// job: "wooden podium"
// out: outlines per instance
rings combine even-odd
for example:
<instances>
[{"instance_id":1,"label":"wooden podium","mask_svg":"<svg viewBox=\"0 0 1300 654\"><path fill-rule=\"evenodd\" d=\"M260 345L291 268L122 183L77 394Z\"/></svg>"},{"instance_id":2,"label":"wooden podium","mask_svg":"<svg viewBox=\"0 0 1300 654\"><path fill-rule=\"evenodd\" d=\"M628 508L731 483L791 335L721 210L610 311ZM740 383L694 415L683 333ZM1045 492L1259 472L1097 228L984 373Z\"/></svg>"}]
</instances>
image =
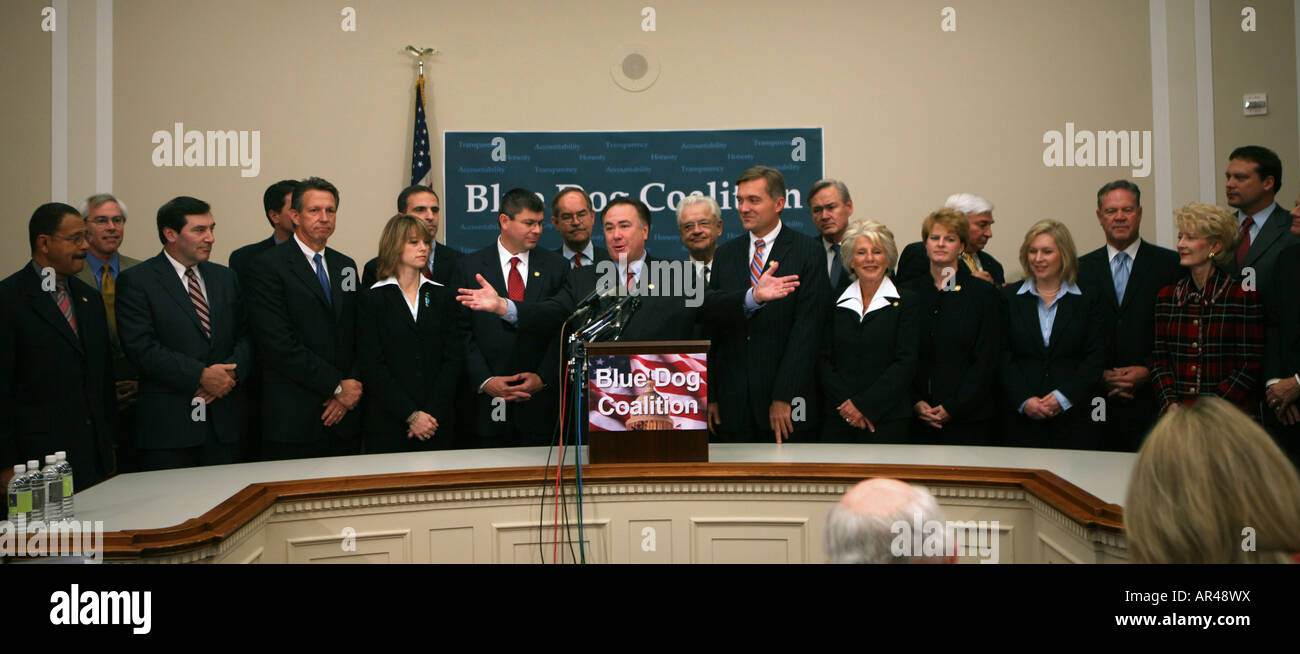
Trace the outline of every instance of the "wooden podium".
<instances>
[{"instance_id":1,"label":"wooden podium","mask_svg":"<svg viewBox=\"0 0 1300 654\"><path fill-rule=\"evenodd\" d=\"M688 429L660 428L673 423L670 416L641 414L627 419L628 427L622 431L593 428L591 407L598 401L590 392L581 423L586 441L589 446L589 464L618 463L708 462L708 428ZM710 344L708 340L688 341L596 342L586 344L586 372L582 381L584 392L592 390L597 372L590 362L608 357L631 357L639 355L666 355L707 354ZM707 421L707 394L699 408L699 414ZM702 374L703 389L707 393L707 369Z\"/></svg>"}]
</instances>

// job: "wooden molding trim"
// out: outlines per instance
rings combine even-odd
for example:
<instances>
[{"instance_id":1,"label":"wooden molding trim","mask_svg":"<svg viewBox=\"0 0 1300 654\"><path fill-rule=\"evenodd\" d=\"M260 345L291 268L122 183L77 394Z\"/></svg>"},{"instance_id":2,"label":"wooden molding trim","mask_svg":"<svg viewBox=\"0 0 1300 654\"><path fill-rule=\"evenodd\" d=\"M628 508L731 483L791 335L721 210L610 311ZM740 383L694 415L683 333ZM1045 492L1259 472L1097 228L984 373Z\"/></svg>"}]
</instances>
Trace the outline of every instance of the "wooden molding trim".
<instances>
[{"instance_id":1,"label":"wooden molding trim","mask_svg":"<svg viewBox=\"0 0 1300 654\"><path fill-rule=\"evenodd\" d=\"M673 463L665 464L608 464L583 466L583 484L634 483L735 483L739 482L849 484L871 477L888 477L924 485L1021 489L1056 509L1083 528L1118 534L1122 532L1122 509L1117 505L1106 503L1049 471L1027 469L881 464L800 463ZM388 474L252 484L199 517L169 528L111 532L104 535L104 558L110 560L135 559L177 554L217 545L270 509L275 503L376 494L541 486L545 472L542 467L520 467ZM564 470L565 481L573 480L573 468Z\"/></svg>"}]
</instances>

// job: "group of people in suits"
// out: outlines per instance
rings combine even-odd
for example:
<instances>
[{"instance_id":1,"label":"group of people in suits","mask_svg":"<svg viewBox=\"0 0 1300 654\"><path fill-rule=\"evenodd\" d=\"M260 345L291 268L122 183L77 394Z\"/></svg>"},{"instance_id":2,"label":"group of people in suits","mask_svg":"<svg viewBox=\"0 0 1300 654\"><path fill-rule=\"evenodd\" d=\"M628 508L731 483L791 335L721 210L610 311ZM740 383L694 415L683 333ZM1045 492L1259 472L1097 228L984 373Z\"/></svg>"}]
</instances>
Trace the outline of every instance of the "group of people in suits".
<instances>
[{"instance_id":1,"label":"group of people in suits","mask_svg":"<svg viewBox=\"0 0 1300 654\"><path fill-rule=\"evenodd\" d=\"M161 252L139 263L116 252L125 231L126 208L112 196L94 196L82 211L61 203L41 205L28 223L32 261L0 284L0 356L6 357L0 398L12 419L0 426L0 451L12 462L66 449L84 487L123 468L148 470L243 461L430 449L548 444L557 433L561 330L580 303L596 294L605 271L646 297L623 326L623 340L710 339L708 425L716 441L827 441L1011 445L1134 450L1161 410L1203 394L1218 394L1260 419L1294 457L1300 422L1300 300L1292 282L1300 264L1300 222L1275 203L1282 166L1270 150L1250 145L1232 152L1227 175L1228 200L1238 213L1195 202L1176 212L1177 253L1140 239L1141 192L1132 182L1118 180L1099 189L1096 214L1108 244L1080 257L1064 224L1046 219L1032 226L1019 249L1024 280L1006 285L1003 266L983 250L992 235L993 205L977 195L958 194L922 221L921 240L898 250L893 232L879 221L854 219L850 190L839 180L820 180L807 195L818 236L802 235L781 221L788 191L780 171L756 165L736 179L736 206L746 233L719 245L723 218L713 198L691 195L677 206L678 227L703 298L697 303L680 293L646 293L648 270L665 262L647 252L651 211L636 199L614 198L597 214L582 188L564 188L550 200L551 222L564 241L557 251L536 248L548 210L538 193L516 188L501 196L497 241L467 255L436 242L441 203L431 187L404 188L366 266L327 246L337 222L339 190L322 178L277 181L262 198L272 237L234 251L228 268L210 261L215 221L208 203L182 195L156 213ZM605 247L591 238L599 223Z\"/></svg>"}]
</instances>

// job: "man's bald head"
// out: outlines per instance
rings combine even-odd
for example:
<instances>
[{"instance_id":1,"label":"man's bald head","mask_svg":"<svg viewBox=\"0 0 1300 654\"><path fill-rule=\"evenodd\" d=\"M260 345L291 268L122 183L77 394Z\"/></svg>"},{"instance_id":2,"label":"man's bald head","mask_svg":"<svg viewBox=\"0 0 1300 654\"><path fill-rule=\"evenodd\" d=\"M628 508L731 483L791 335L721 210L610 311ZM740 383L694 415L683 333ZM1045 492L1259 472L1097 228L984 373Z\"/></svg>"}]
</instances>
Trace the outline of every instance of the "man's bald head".
<instances>
[{"instance_id":1,"label":"man's bald head","mask_svg":"<svg viewBox=\"0 0 1300 654\"><path fill-rule=\"evenodd\" d=\"M874 478L860 482L850 489L832 509L827 519L825 540L829 560L833 563L904 563L921 561L924 557L912 556L897 556L890 550L897 533L893 526L900 522L910 526L919 520L922 525L934 521L942 523L945 518L935 499L926 489L892 479Z\"/></svg>"}]
</instances>

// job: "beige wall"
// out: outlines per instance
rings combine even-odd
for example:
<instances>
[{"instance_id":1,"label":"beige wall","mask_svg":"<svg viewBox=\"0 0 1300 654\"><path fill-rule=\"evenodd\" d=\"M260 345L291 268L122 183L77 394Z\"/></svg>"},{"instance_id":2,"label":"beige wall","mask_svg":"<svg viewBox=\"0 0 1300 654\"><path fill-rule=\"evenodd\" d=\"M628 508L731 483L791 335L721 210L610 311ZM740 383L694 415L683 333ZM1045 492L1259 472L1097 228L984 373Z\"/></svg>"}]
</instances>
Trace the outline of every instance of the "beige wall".
<instances>
[{"instance_id":1,"label":"beige wall","mask_svg":"<svg viewBox=\"0 0 1300 654\"><path fill-rule=\"evenodd\" d=\"M935 2L637 0L633 2L350 0L357 13L357 32L341 32L338 5L313 0L122 1L114 2L114 191L133 208L124 253L143 257L158 250L152 212L174 194L191 194L212 202L219 225L215 260L224 262L233 248L267 236L259 197L277 179L317 174L334 181L342 191L339 228L330 245L363 261L373 255L377 233L409 171L413 68L405 44L439 47L428 69L436 180L441 178L442 130L703 129L824 126L826 171L851 185L859 213L888 223L904 242L917 239L920 219L956 190L981 193L997 204L995 237L988 247L1016 278L1019 237L1038 218L1059 218L1072 228L1081 251L1102 244L1093 213L1097 186L1130 173L1130 168L1045 168L1043 134L1072 122L1081 130L1153 130L1150 4L1131 0ZM1259 32L1242 35L1234 3L1214 4L1215 142L1219 158L1245 139L1274 145L1292 171L1297 161L1295 42L1290 0L1258 1ZM7 143L26 143L31 155L4 154L10 220L18 230L49 189L49 37L15 20L0 25L7 43L21 43L22 65L3 73L18 96L35 99L22 109L5 108ZM244 179L237 168L154 167L152 133L178 121L193 130L261 130L260 175ZM1197 185L1185 138L1195 138L1197 116L1184 100L1196 91L1190 3L1169 3L1171 142L1173 176L1171 202L1178 206ZM619 46L641 42L662 65L658 83L642 93L627 93L612 82L608 69ZM1268 91L1273 112L1265 119L1244 119L1232 112L1242 92ZM73 44L70 82L79 86L94 75L93 50ZM70 109L70 139L94 139L93 116L81 105ZM69 165L70 194L78 199L95 190L93 170ZM4 3L0 11L36 25L40 3ZM0 241L0 258L13 268L26 254L25 241ZM657 9L657 31L641 32L641 7ZM941 32L941 9L956 7L957 32ZM69 0L83 18L94 14L92 0ZM1157 175L1135 179L1150 195ZM1155 227L1148 221L1143 234L1154 241Z\"/></svg>"},{"instance_id":2,"label":"beige wall","mask_svg":"<svg viewBox=\"0 0 1300 654\"><path fill-rule=\"evenodd\" d=\"M4 42L6 55L0 67L0 88L5 89L6 101L0 104L0 182L4 191L0 196L0 219L5 227L0 242L0 278L6 277L24 263L29 254L27 224L35 207L50 199L51 175L51 34L40 30L41 10L47 3L41 0L17 0L0 3L0 41Z\"/></svg>"},{"instance_id":3,"label":"beige wall","mask_svg":"<svg viewBox=\"0 0 1300 654\"><path fill-rule=\"evenodd\" d=\"M1300 126L1297 121L1297 75L1296 62L1295 3L1291 0L1252 0L1251 2L1211 3L1214 27L1215 151L1220 182L1217 194L1217 203L1227 206L1222 180L1229 154L1237 146L1253 144L1263 145L1276 151L1283 163L1283 186L1277 201L1288 210L1294 205L1300 184ZM1243 116L1242 107L1244 94L1267 93L1270 112L1265 116ZM1256 32L1243 32L1241 10L1247 4L1256 10Z\"/></svg>"}]
</instances>

